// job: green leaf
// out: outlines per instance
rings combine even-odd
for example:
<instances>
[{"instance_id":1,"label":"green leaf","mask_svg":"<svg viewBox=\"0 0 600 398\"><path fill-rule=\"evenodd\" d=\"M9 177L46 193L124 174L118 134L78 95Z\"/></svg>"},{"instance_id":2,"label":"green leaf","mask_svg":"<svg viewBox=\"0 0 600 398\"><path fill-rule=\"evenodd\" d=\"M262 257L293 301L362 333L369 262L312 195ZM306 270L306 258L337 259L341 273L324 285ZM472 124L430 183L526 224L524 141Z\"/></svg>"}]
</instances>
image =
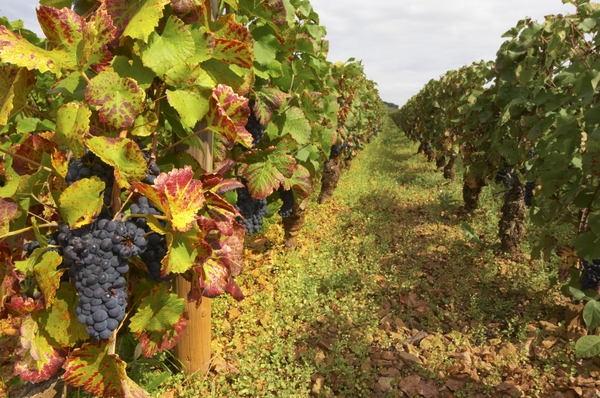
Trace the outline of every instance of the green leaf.
<instances>
[{"instance_id":1,"label":"green leaf","mask_svg":"<svg viewBox=\"0 0 600 398\"><path fill-rule=\"evenodd\" d=\"M168 70L174 66L184 62L192 56L195 52L195 45L194 40L190 32L184 23L179 19L172 15L167 21L166 25L161 35L155 32L150 35L147 45L140 45L141 56L144 65L150 68L161 78Z\"/></svg>"},{"instance_id":2,"label":"green leaf","mask_svg":"<svg viewBox=\"0 0 600 398\"><path fill-rule=\"evenodd\" d=\"M121 78L130 78L136 81L140 88L145 90L151 86L153 80L156 76L153 71L143 65L141 58L135 54L132 53L131 60L124 56L116 56L113 61L112 66L115 72L117 72Z\"/></svg>"},{"instance_id":3,"label":"green leaf","mask_svg":"<svg viewBox=\"0 0 600 398\"><path fill-rule=\"evenodd\" d=\"M593 330L600 325L600 302L594 300L590 300L584 308L583 313L583 318L589 330Z\"/></svg>"},{"instance_id":4,"label":"green leaf","mask_svg":"<svg viewBox=\"0 0 600 398\"><path fill-rule=\"evenodd\" d=\"M70 283L63 283L57 291L54 301L51 307L37 313L39 326L48 333L48 335L63 347L69 347L75 344L80 340L87 340L89 336L86 331L86 326L78 322L75 310L78 300L78 294L76 288Z\"/></svg>"},{"instance_id":5,"label":"green leaf","mask_svg":"<svg viewBox=\"0 0 600 398\"><path fill-rule=\"evenodd\" d=\"M56 293L60 285L60 278L64 271L56 268L62 264L62 256L54 251L46 251L41 257L41 261L35 263L33 267L33 274L41 291L44 295L46 308L49 308L53 304Z\"/></svg>"},{"instance_id":6,"label":"green leaf","mask_svg":"<svg viewBox=\"0 0 600 398\"><path fill-rule=\"evenodd\" d=\"M183 273L194 267L197 250L192 245L192 240L196 241L194 228L190 232L184 233L167 233L166 237L169 249L167 254L162 262L163 266L161 270L161 276L165 276L171 273Z\"/></svg>"},{"instance_id":7,"label":"green leaf","mask_svg":"<svg viewBox=\"0 0 600 398\"><path fill-rule=\"evenodd\" d=\"M575 353L577 358L587 358L595 356L600 353L600 336L590 335L592 336L584 336L579 339L576 343L575 348Z\"/></svg>"},{"instance_id":8,"label":"green leaf","mask_svg":"<svg viewBox=\"0 0 600 398\"><path fill-rule=\"evenodd\" d=\"M100 213L103 203L103 196L102 194L106 187L105 183L95 176L89 178L85 178L75 182L64 190L61 194L58 200L59 204L59 210L63 218L69 225L73 229L81 227L91 223L96 216Z\"/></svg>"},{"instance_id":9,"label":"green leaf","mask_svg":"<svg viewBox=\"0 0 600 398\"><path fill-rule=\"evenodd\" d=\"M120 187L129 187L130 184L136 181L140 181L144 179L146 175L145 171L147 164L143 157L141 150L135 142L127 138L93 137L87 141L88 148L109 165L115 167L115 176Z\"/></svg>"},{"instance_id":10,"label":"green leaf","mask_svg":"<svg viewBox=\"0 0 600 398\"><path fill-rule=\"evenodd\" d=\"M174 347L182 336L187 324L187 316L184 312L185 308L185 299L179 298L175 295L168 292L165 284L158 284L147 281L141 281L135 286L133 294L135 302L141 300L141 304L135 316L131 319L130 330L141 343L142 354L147 357L151 357L157 352Z\"/></svg>"},{"instance_id":11,"label":"green leaf","mask_svg":"<svg viewBox=\"0 0 600 398\"><path fill-rule=\"evenodd\" d=\"M210 76L201 66L200 64L191 64L187 63L181 63L174 66L168 70L165 76L165 82L171 86L178 88L189 88L195 86L199 88L211 90L216 87L216 83Z\"/></svg>"},{"instance_id":12,"label":"green leaf","mask_svg":"<svg viewBox=\"0 0 600 398\"><path fill-rule=\"evenodd\" d=\"M277 52L280 48L280 44L273 32L272 28L268 26L261 26L263 27L256 28L251 31L254 39L254 52L257 62L264 65L268 65L271 61L275 59Z\"/></svg>"},{"instance_id":13,"label":"green leaf","mask_svg":"<svg viewBox=\"0 0 600 398\"><path fill-rule=\"evenodd\" d=\"M151 135L157 130L158 122L158 118L155 112L147 112L146 114L142 114L137 117L133 127L131 131L132 135L140 137L146 137Z\"/></svg>"},{"instance_id":14,"label":"green leaf","mask_svg":"<svg viewBox=\"0 0 600 398\"><path fill-rule=\"evenodd\" d=\"M206 61L210 59L215 48L215 35L211 32L207 32L206 27L202 26L197 29L192 29L192 36L194 40L195 46L195 52L192 57L186 61L190 64L195 64L200 63Z\"/></svg>"},{"instance_id":15,"label":"green leaf","mask_svg":"<svg viewBox=\"0 0 600 398\"><path fill-rule=\"evenodd\" d=\"M291 107L286 112L283 118L283 122L282 135L290 134L295 141L300 145L305 145L310 141L311 135L311 127L302 110L296 107Z\"/></svg>"},{"instance_id":16,"label":"green leaf","mask_svg":"<svg viewBox=\"0 0 600 398\"><path fill-rule=\"evenodd\" d=\"M19 68L9 65L0 65L0 126L6 125L10 117L23 109L27 102L27 95L33 84L31 77L31 73L24 68Z\"/></svg>"},{"instance_id":17,"label":"green leaf","mask_svg":"<svg viewBox=\"0 0 600 398\"><path fill-rule=\"evenodd\" d=\"M136 2L124 2L119 3L126 8L116 8L110 13L120 26L126 22L126 27L123 32L123 35L145 42L154 31L163 15L164 8L171 0L145 0Z\"/></svg>"},{"instance_id":18,"label":"green leaf","mask_svg":"<svg viewBox=\"0 0 600 398\"><path fill-rule=\"evenodd\" d=\"M72 151L75 158L79 158L83 156L85 152L85 148L83 138L89 131L90 118L92 113L85 104L79 104L74 102L70 102L61 106L57 112L56 123L56 137L62 144L67 146Z\"/></svg>"},{"instance_id":19,"label":"green leaf","mask_svg":"<svg viewBox=\"0 0 600 398\"><path fill-rule=\"evenodd\" d=\"M81 387L91 394L104 397L150 397L145 391L128 377L126 371L126 363L120 359L117 354L107 354L107 346L103 343L94 344L88 343L82 347L71 352L63 366L65 370L63 378L66 382L75 387Z\"/></svg>"},{"instance_id":20,"label":"green leaf","mask_svg":"<svg viewBox=\"0 0 600 398\"><path fill-rule=\"evenodd\" d=\"M137 117L144 109L145 92L138 86L136 81L130 78L121 78L116 72L105 71L92 78L84 96L88 102L93 105L99 106L99 115L100 121L108 124L117 129L125 129L131 126Z\"/></svg>"},{"instance_id":21,"label":"green leaf","mask_svg":"<svg viewBox=\"0 0 600 398\"><path fill-rule=\"evenodd\" d=\"M157 288L150 292L150 294L143 298L140 303L136 314L131 318L129 327L132 333L138 336L147 331L155 331L157 332L171 330L179 321L185 308L185 299L179 298L176 294L168 293L167 288L165 284L160 284Z\"/></svg>"},{"instance_id":22,"label":"green leaf","mask_svg":"<svg viewBox=\"0 0 600 398\"><path fill-rule=\"evenodd\" d=\"M181 118L181 124L190 128L194 128L198 121L202 120L209 110L209 100L196 88L191 87L187 89L171 90L167 90L167 99L170 105L177 110Z\"/></svg>"},{"instance_id":23,"label":"green leaf","mask_svg":"<svg viewBox=\"0 0 600 398\"><path fill-rule=\"evenodd\" d=\"M61 11L50 7L42 6L38 12L38 19L52 34L48 35L49 41L54 44L55 50L50 51L40 48L14 33L5 27L0 25L0 57L2 61L24 67L30 70L38 70L42 73L49 71L58 77L62 77L62 69L75 69L77 62L76 56L77 46L81 39L80 27L81 21L79 16L70 10Z\"/></svg>"},{"instance_id":24,"label":"green leaf","mask_svg":"<svg viewBox=\"0 0 600 398\"><path fill-rule=\"evenodd\" d=\"M587 296L584 292L579 289L569 286L569 290L573 296L573 299L577 301L579 301L585 299Z\"/></svg>"},{"instance_id":25,"label":"green leaf","mask_svg":"<svg viewBox=\"0 0 600 398\"><path fill-rule=\"evenodd\" d=\"M576 252L580 257L589 259L598 258L600 257L600 246L598 243L598 238L594 232L590 230L590 232L581 233L577 238L575 242L575 248Z\"/></svg>"}]
</instances>

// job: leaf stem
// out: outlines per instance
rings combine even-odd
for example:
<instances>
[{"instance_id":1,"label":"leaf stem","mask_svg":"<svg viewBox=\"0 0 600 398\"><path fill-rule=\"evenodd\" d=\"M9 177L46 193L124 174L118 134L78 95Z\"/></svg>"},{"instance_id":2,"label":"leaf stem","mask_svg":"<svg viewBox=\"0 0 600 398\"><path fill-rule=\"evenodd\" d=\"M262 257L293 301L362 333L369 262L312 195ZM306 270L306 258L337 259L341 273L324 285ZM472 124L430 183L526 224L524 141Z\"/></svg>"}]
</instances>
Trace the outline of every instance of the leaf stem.
<instances>
[{"instance_id":1,"label":"leaf stem","mask_svg":"<svg viewBox=\"0 0 600 398\"><path fill-rule=\"evenodd\" d=\"M27 232L33 229L33 225L29 227L24 228L14 231L12 231L6 234L0 236L0 240L11 236L15 236L25 232ZM38 228L58 227L58 223L54 222L51 223L45 224L43 224L38 226Z\"/></svg>"}]
</instances>

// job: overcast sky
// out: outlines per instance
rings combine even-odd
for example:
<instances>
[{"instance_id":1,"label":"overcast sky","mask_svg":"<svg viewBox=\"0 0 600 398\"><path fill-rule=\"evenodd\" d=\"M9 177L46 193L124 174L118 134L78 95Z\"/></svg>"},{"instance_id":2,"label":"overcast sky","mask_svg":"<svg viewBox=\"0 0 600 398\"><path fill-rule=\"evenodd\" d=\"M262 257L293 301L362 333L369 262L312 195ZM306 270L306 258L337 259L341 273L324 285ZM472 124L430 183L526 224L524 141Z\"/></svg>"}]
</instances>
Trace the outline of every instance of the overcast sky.
<instances>
[{"instance_id":1,"label":"overcast sky","mask_svg":"<svg viewBox=\"0 0 600 398\"><path fill-rule=\"evenodd\" d=\"M330 42L329 60L334 62L347 60L352 57L362 60L368 78L376 82L383 100L401 105L420 90L430 79L439 77L447 71L480 60L493 60L502 40L501 35L515 25L517 21L528 16L540 21L547 14L567 14L576 11L572 5L564 5L560 0L333 0L311 0L311 4L321 18L320 23L327 27L327 38ZM0 15L7 16L9 20L24 19L26 27L40 33L35 17L35 9L39 0L0 0Z\"/></svg>"}]
</instances>

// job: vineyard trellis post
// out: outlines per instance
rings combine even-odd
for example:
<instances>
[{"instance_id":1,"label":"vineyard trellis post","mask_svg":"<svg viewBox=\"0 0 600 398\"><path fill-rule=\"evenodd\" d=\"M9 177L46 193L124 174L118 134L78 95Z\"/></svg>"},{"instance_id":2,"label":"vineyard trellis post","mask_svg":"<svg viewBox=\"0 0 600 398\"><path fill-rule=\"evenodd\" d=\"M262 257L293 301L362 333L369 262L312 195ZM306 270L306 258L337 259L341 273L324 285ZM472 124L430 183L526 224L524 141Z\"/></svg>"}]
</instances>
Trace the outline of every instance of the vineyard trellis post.
<instances>
[{"instance_id":1,"label":"vineyard trellis post","mask_svg":"<svg viewBox=\"0 0 600 398\"><path fill-rule=\"evenodd\" d=\"M211 300L205 296L198 307L195 302L187 302L187 295L191 288L191 283L180 274L175 281L175 289L178 296L186 299L185 311L188 315L187 326L175 349L175 355L182 365L182 370L187 374L192 374L198 372L207 373L210 367L211 347ZM178 149L184 150L194 157L206 172L211 172L213 168L213 144L214 134L211 130L198 135L200 148L192 147L182 144ZM206 122L196 125L196 132L206 127Z\"/></svg>"}]
</instances>

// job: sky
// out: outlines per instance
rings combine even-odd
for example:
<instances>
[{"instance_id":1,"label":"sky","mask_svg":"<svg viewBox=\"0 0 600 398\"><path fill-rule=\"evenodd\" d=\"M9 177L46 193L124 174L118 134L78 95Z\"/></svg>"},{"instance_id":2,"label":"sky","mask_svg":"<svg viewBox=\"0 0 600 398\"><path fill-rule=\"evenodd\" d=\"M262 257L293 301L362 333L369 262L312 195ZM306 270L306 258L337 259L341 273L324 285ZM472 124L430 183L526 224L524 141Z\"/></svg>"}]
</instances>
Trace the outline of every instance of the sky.
<instances>
[{"instance_id":1,"label":"sky","mask_svg":"<svg viewBox=\"0 0 600 398\"><path fill-rule=\"evenodd\" d=\"M562 4L561 0L341 0L311 0L311 4L320 17L320 24L326 27L330 48L328 59L333 62L355 58L362 61L367 77L376 82L381 98L385 101L401 105L414 95L432 78L438 78L446 72L480 60L494 60L496 52L504 40L501 35L526 17L542 21L545 15L574 13L575 9L571 4ZM39 4L39 0L0 0L0 16L5 16L10 20L23 19L26 28L41 33L35 17L35 7Z\"/></svg>"}]
</instances>

